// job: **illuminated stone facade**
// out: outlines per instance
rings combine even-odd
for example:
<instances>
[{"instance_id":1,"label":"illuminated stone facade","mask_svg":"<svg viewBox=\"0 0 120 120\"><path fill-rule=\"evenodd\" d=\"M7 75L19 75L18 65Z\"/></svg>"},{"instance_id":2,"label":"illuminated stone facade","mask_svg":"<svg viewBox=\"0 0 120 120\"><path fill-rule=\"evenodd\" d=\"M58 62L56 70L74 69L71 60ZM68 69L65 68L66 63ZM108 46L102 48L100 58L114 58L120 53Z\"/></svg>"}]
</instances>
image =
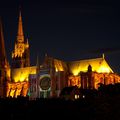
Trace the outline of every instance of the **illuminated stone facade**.
<instances>
[{"instance_id":1,"label":"illuminated stone facade","mask_svg":"<svg viewBox=\"0 0 120 120\"><path fill-rule=\"evenodd\" d=\"M24 96L24 97L28 94L29 82L27 81L23 81L25 82L8 82L7 85L7 95L5 96L10 97L16 97L17 99L17 96Z\"/></svg>"},{"instance_id":2,"label":"illuminated stone facade","mask_svg":"<svg viewBox=\"0 0 120 120\"><path fill-rule=\"evenodd\" d=\"M84 89L98 89L99 85L99 83L105 84L106 85L111 84L120 83L120 76L118 74L112 73L104 73L90 72L92 73L86 72L81 72L80 74L76 76L72 75L68 77L68 86L78 86L80 89L80 87Z\"/></svg>"},{"instance_id":3,"label":"illuminated stone facade","mask_svg":"<svg viewBox=\"0 0 120 120\"><path fill-rule=\"evenodd\" d=\"M62 89L67 86L67 71L64 69L68 69L67 68L66 64L62 61L46 56L45 55L45 59L43 64L41 65L40 66L36 75L31 75L29 76L30 86L29 93L30 91L30 99L43 98L58 97ZM61 67L58 67L59 66ZM37 82L34 82L35 81Z\"/></svg>"},{"instance_id":4,"label":"illuminated stone facade","mask_svg":"<svg viewBox=\"0 0 120 120\"><path fill-rule=\"evenodd\" d=\"M34 79L37 80L36 85L32 84L31 82L30 87L31 88L32 88L32 91L30 91L32 95L31 94L31 99L39 97L43 97L43 98L56 96L58 98L61 91L64 87L73 86L78 86L79 88L86 89L98 89L99 85L99 83L106 84L104 85L118 83L120 82L120 76L117 74L115 74L106 61L104 57L99 58L82 60L78 61L66 62L56 59L49 57L48 57L44 59L45 63L45 64L43 63L40 68L36 78ZM46 90L42 90L40 83L41 83L42 78L45 78L46 78L46 82L45 80L44 85L49 85L49 82L47 82L47 78L49 78L50 80L50 84L51 84L50 88ZM34 88L35 87L38 89L35 89ZM77 71L77 75L76 72L74 71ZM31 79L30 77L29 81ZM52 72L49 71L51 70ZM74 73L75 72L75 75Z\"/></svg>"},{"instance_id":5,"label":"illuminated stone facade","mask_svg":"<svg viewBox=\"0 0 120 120\"><path fill-rule=\"evenodd\" d=\"M106 61L104 57L104 54L103 56L99 58L82 60L76 61L67 62L50 57L46 55L44 60L42 64L39 64L39 59L37 65L35 66L30 66L30 57L29 44L27 39L25 43L24 37L21 12L20 12L19 16L18 29L17 38L15 42L15 46L13 51L12 54L12 62L11 69L10 69L5 53L4 41L3 36L2 28L0 22L0 46L0 96L3 97L7 96L7 97L28 96L32 99L40 98L59 97L61 90L66 87L71 86L78 86L79 88L88 89L98 89L99 85L99 83L108 84L120 83L120 77L118 74L114 73Z\"/></svg>"},{"instance_id":6,"label":"illuminated stone facade","mask_svg":"<svg viewBox=\"0 0 120 120\"><path fill-rule=\"evenodd\" d=\"M30 67L30 55L28 39L27 39L25 43L24 36L22 22L21 10L19 14L18 29L17 38L15 42L15 46L13 51L12 54L12 58L11 75L11 79L7 84L7 97L16 97L21 95L22 96L26 96L28 92L29 85L29 81L28 80L29 74L36 74L36 66Z\"/></svg>"},{"instance_id":7,"label":"illuminated stone facade","mask_svg":"<svg viewBox=\"0 0 120 120\"><path fill-rule=\"evenodd\" d=\"M85 89L98 89L99 83L106 84L104 85L118 83L120 82L120 76L117 74L113 72L113 71L108 64L105 59L104 56L100 58L90 59L83 60L77 61L73 61L69 63L69 67L71 75L68 78L68 86L73 86L77 85L77 86L82 88Z\"/></svg>"}]
</instances>

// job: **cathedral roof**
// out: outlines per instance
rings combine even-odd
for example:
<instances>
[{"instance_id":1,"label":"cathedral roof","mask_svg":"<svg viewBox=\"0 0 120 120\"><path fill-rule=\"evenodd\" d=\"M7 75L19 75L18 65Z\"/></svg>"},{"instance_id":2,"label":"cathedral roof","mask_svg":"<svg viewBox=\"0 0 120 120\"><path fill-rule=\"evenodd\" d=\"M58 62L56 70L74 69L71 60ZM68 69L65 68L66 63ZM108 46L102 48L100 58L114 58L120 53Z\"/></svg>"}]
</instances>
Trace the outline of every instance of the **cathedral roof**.
<instances>
[{"instance_id":1,"label":"cathedral roof","mask_svg":"<svg viewBox=\"0 0 120 120\"><path fill-rule=\"evenodd\" d=\"M75 75L77 75L81 72L87 72L89 64L92 68L92 71L100 73L113 73L113 71L107 62L104 57L100 57L102 58L87 59L77 61L65 62L61 60L57 59L54 59L54 64L56 71L67 71L69 68L69 72Z\"/></svg>"},{"instance_id":2,"label":"cathedral roof","mask_svg":"<svg viewBox=\"0 0 120 120\"><path fill-rule=\"evenodd\" d=\"M70 72L71 73L75 75L79 74L81 72L87 72L89 64L90 66L91 64L92 70L92 71L100 73L111 73L109 72L113 73L113 71L108 64L104 58L102 56L102 58L88 59L76 61L68 62L68 64Z\"/></svg>"}]
</instances>

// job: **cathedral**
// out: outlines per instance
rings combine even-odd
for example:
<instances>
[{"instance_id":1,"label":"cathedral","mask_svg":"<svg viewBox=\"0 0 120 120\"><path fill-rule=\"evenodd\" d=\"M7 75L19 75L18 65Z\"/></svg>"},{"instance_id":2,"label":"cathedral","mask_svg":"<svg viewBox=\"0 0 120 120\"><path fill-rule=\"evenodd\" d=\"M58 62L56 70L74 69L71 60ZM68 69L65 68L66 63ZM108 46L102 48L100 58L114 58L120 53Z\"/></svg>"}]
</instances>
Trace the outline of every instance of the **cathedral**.
<instances>
[{"instance_id":1,"label":"cathedral","mask_svg":"<svg viewBox=\"0 0 120 120\"><path fill-rule=\"evenodd\" d=\"M19 12L18 25L18 30L16 39L13 51L11 52L12 62L10 66L9 63L7 59L6 54L4 42L4 38L3 31L2 22L0 19L0 97L4 98L5 97L13 97L17 98L19 96L29 96L30 99L42 98L59 97L61 90L66 87L73 86L77 86L78 88L87 89L98 89L99 85L99 83L106 84L104 85L119 83L120 81L120 76L111 69L111 68L105 59L104 54L99 58L94 58L82 60L66 62L52 57L47 55L48 54L45 55L44 60L42 64L39 63L39 59L37 57L37 62L35 66L31 66L30 63L30 47L28 39L25 39L23 30L22 19L21 11Z\"/></svg>"}]
</instances>

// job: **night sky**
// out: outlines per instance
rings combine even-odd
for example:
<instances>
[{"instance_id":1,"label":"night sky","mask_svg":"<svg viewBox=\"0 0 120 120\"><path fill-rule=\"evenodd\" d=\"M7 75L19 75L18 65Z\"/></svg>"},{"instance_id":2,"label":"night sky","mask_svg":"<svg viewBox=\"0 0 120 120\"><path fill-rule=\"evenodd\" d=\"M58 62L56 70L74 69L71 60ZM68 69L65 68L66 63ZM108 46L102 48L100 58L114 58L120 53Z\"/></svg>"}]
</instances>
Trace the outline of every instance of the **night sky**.
<instances>
[{"instance_id":1,"label":"night sky","mask_svg":"<svg viewBox=\"0 0 120 120\"><path fill-rule=\"evenodd\" d=\"M0 3L0 15L2 19L4 29L4 33L6 49L8 58L11 64L11 52L14 48L14 44L16 39L17 34L17 30L19 10L19 6L21 6L22 17L23 21L23 26L25 37L29 39L30 46L31 64L35 66L36 62L37 54L39 54L40 61L42 62L46 52L50 56L67 61L78 60L82 59L91 58L101 57L103 52L105 53L105 57L108 62L111 66L114 71L120 73L120 12L119 3L114 1L100 0L79 0L79 2L67 2L49 1L29 0L2 0Z\"/></svg>"}]
</instances>

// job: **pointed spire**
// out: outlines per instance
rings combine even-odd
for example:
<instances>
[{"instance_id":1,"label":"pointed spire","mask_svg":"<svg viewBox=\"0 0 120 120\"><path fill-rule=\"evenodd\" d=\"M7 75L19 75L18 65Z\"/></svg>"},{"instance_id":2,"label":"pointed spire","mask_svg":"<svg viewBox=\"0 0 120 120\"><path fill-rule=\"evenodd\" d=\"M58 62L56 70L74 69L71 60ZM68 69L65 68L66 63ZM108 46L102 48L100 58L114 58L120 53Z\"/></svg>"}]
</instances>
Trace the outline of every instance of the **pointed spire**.
<instances>
[{"instance_id":1,"label":"pointed spire","mask_svg":"<svg viewBox=\"0 0 120 120\"><path fill-rule=\"evenodd\" d=\"M45 58L49 56L47 55L49 54L45 53Z\"/></svg>"},{"instance_id":2,"label":"pointed spire","mask_svg":"<svg viewBox=\"0 0 120 120\"><path fill-rule=\"evenodd\" d=\"M38 53L37 56L37 60L36 64L37 68L37 72L39 72L40 68L39 57Z\"/></svg>"},{"instance_id":3,"label":"pointed spire","mask_svg":"<svg viewBox=\"0 0 120 120\"><path fill-rule=\"evenodd\" d=\"M6 58L5 46L4 42L4 38L2 25L1 16L0 18L0 58L4 58L2 59Z\"/></svg>"},{"instance_id":4,"label":"pointed spire","mask_svg":"<svg viewBox=\"0 0 120 120\"><path fill-rule=\"evenodd\" d=\"M45 53L44 64L45 69L48 65L48 55L49 54Z\"/></svg>"},{"instance_id":5,"label":"pointed spire","mask_svg":"<svg viewBox=\"0 0 120 120\"><path fill-rule=\"evenodd\" d=\"M104 52L102 55L103 60L105 57Z\"/></svg>"},{"instance_id":6,"label":"pointed spire","mask_svg":"<svg viewBox=\"0 0 120 120\"><path fill-rule=\"evenodd\" d=\"M27 37L27 39L26 42L27 40L26 44L29 44L28 39Z\"/></svg>"},{"instance_id":7,"label":"pointed spire","mask_svg":"<svg viewBox=\"0 0 120 120\"><path fill-rule=\"evenodd\" d=\"M36 65L40 64L39 63L39 55L37 53L37 58Z\"/></svg>"},{"instance_id":8,"label":"pointed spire","mask_svg":"<svg viewBox=\"0 0 120 120\"><path fill-rule=\"evenodd\" d=\"M17 40L19 42L24 42L24 36L23 32L22 19L21 11L20 9L19 16L18 27Z\"/></svg>"},{"instance_id":9,"label":"pointed spire","mask_svg":"<svg viewBox=\"0 0 120 120\"><path fill-rule=\"evenodd\" d=\"M26 40L26 48L30 48L29 47L28 37Z\"/></svg>"}]
</instances>

